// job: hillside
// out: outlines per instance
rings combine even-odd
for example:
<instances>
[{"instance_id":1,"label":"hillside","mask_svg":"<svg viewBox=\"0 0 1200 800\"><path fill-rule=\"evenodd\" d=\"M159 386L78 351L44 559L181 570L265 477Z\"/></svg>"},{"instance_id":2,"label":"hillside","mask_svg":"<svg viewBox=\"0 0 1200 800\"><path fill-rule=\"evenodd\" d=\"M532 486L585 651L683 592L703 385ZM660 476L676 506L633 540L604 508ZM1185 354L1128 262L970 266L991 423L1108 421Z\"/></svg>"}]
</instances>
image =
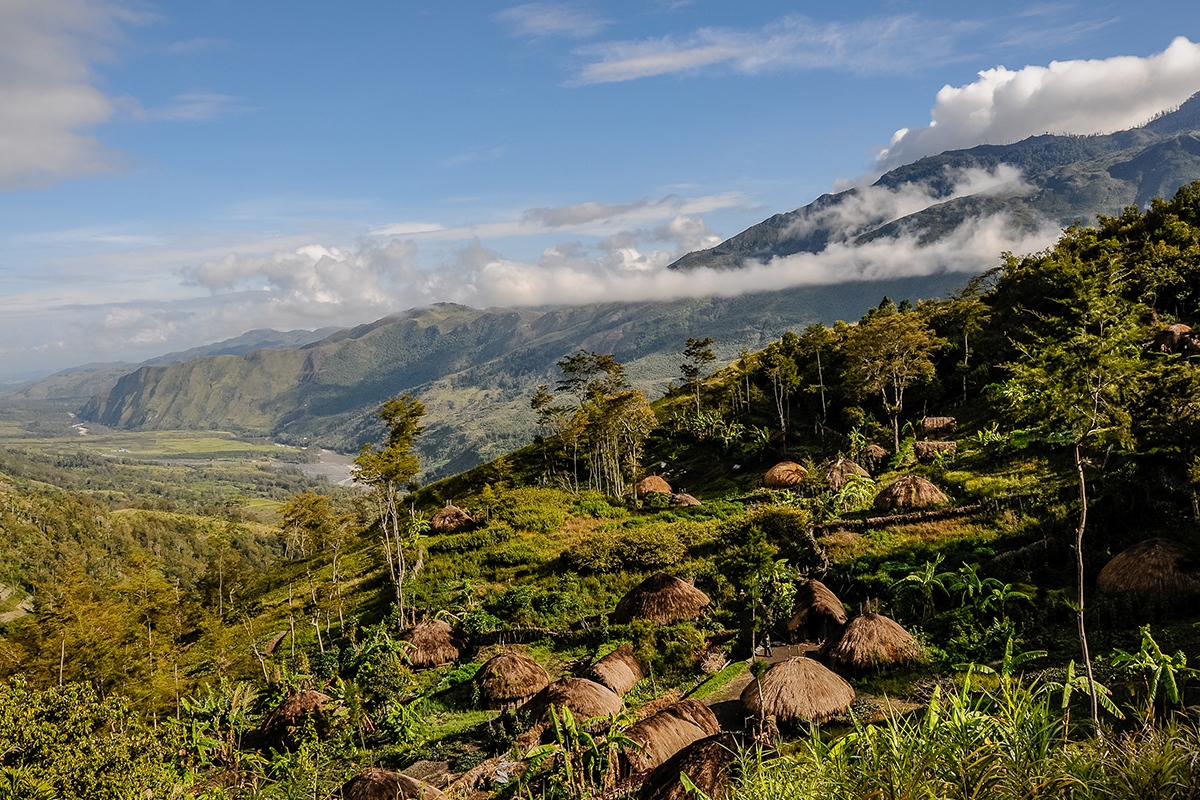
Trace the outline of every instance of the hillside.
<instances>
[{"instance_id":1,"label":"hillside","mask_svg":"<svg viewBox=\"0 0 1200 800\"><path fill-rule=\"evenodd\" d=\"M965 222L1004 214L1013 230L1030 230L1049 224L1059 228L1077 222L1090 223L1098 215L1117 215L1128 205L1144 206L1154 197L1171 197L1179 187L1200 178L1200 95L1196 95L1176 110L1135 129L1105 135L1083 136L1040 135L1007 145L984 145L927 157L884 173L872 186L828 194L799 209L775 215L712 248L687 254L670 266L674 269L730 269L800 253L818 253L834 242L860 244L877 239L913 235L923 244L945 237ZM971 176L1001 176L1008 168L1012 179L973 187Z\"/></svg>"}]
</instances>

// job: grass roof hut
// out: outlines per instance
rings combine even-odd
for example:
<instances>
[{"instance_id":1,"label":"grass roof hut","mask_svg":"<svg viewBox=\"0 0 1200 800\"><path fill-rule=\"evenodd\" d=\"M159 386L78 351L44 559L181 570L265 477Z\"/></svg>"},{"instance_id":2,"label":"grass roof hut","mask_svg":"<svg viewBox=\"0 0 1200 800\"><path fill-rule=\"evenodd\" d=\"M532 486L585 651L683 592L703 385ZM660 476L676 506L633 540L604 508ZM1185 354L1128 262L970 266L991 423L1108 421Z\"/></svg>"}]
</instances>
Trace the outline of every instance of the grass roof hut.
<instances>
[{"instance_id":1,"label":"grass roof hut","mask_svg":"<svg viewBox=\"0 0 1200 800\"><path fill-rule=\"evenodd\" d=\"M409 776L389 770L377 768L369 768L358 773L341 787L341 796L346 800L421 800L436 800L444 795L441 791L423 782Z\"/></svg>"},{"instance_id":2,"label":"grass roof hut","mask_svg":"<svg viewBox=\"0 0 1200 800\"><path fill-rule=\"evenodd\" d=\"M636 498L640 500L647 494L655 492L662 493L668 495L673 494L673 489L667 481L659 476L651 475L636 483L634 488Z\"/></svg>"},{"instance_id":3,"label":"grass roof hut","mask_svg":"<svg viewBox=\"0 0 1200 800\"><path fill-rule=\"evenodd\" d=\"M623 775L644 772L657 766L691 743L720 732L720 725L712 711L704 704L694 698L686 698L626 728L625 735L642 746L641 752L627 751L621 755L621 771Z\"/></svg>"},{"instance_id":4,"label":"grass roof hut","mask_svg":"<svg viewBox=\"0 0 1200 800\"><path fill-rule=\"evenodd\" d=\"M924 478L914 475L907 475L898 479L878 493L874 502L874 508L879 511L907 510L922 509L948 503L949 499L933 484Z\"/></svg>"},{"instance_id":5,"label":"grass roof hut","mask_svg":"<svg viewBox=\"0 0 1200 800\"><path fill-rule=\"evenodd\" d=\"M480 700L485 709L499 710L513 708L526 702L549 684L548 674L544 668L531 658L515 652L504 652L490 659L475 673L474 681L479 690Z\"/></svg>"},{"instance_id":6,"label":"grass roof hut","mask_svg":"<svg viewBox=\"0 0 1200 800\"><path fill-rule=\"evenodd\" d=\"M1200 593L1200 581L1186 571L1190 554L1187 547L1177 542L1159 538L1154 538L1136 544L1115 556L1101 571L1097 580L1097 587L1106 594L1131 593L1144 599L1168 601L1189 598Z\"/></svg>"},{"instance_id":7,"label":"grass roof hut","mask_svg":"<svg viewBox=\"0 0 1200 800\"><path fill-rule=\"evenodd\" d=\"M763 486L769 489L789 489L798 485L807 477L807 470L799 464L789 461L785 461L777 464L769 469L763 477Z\"/></svg>"},{"instance_id":8,"label":"grass roof hut","mask_svg":"<svg viewBox=\"0 0 1200 800\"><path fill-rule=\"evenodd\" d=\"M829 489L836 492L840 490L855 476L870 477L869 472L850 459L839 458L826 468L825 477L825 482Z\"/></svg>"},{"instance_id":9,"label":"grass roof hut","mask_svg":"<svg viewBox=\"0 0 1200 800\"><path fill-rule=\"evenodd\" d=\"M449 624L441 620L429 619L421 622L407 632L405 640L416 648L408 654L413 667L418 669L438 667L456 660L460 654L459 642Z\"/></svg>"},{"instance_id":10,"label":"grass roof hut","mask_svg":"<svg viewBox=\"0 0 1200 800\"><path fill-rule=\"evenodd\" d=\"M441 534L462 532L469 530L475 526L474 517L466 510L448 503L445 507L436 512L430 521L430 527L433 532Z\"/></svg>"},{"instance_id":11,"label":"grass roof hut","mask_svg":"<svg viewBox=\"0 0 1200 800\"><path fill-rule=\"evenodd\" d=\"M823 654L836 666L857 671L863 671L915 661L920 658L920 646L912 636L900 625L884 615L869 612L853 618L844 628L839 638L826 644Z\"/></svg>"},{"instance_id":12,"label":"grass roof hut","mask_svg":"<svg viewBox=\"0 0 1200 800\"><path fill-rule=\"evenodd\" d=\"M679 578L663 573L657 573L630 590L617 604L612 615L613 622L617 624L627 624L635 619L642 619L661 625L683 620L695 620L710 600L707 595Z\"/></svg>"},{"instance_id":13,"label":"grass roof hut","mask_svg":"<svg viewBox=\"0 0 1200 800\"><path fill-rule=\"evenodd\" d=\"M284 699L262 722L250 737L263 751L272 750L282 752L294 750L298 745L295 733L311 720L318 735L322 737L328 732L330 721L327 716L326 706L332 699L329 695L310 689L305 689Z\"/></svg>"},{"instance_id":14,"label":"grass roof hut","mask_svg":"<svg viewBox=\"0 0 1200 800\"><path fill-rule=\"evenodd\" d=\"M840 634L847 620L847 615L843 604L837 596L820 581L814 579L798 585L793 608L793 614L787 624L790 641L822 642L836 639Z\"/></svg>"},{"instance_id":15,"label":"grass roof hut","mask_svg":"<svg viewBox=\"0 0 1200 800\"><path fill-rule=\"evenodd\" d=\"M694 742L673 755L653 771L642 785L637 796L638 800L692 800L692 794L685 789L680 780L681 773L686 774L695 786L712 800L725 800L729 786L729 768L738 756L740 749L734 736L726 731Z\"/></svg>"},{"instance_id":16,"label":"grass roof hut","mask_svg":"<svg viewBox=\"0 0 1200 800\"><path fill-rule=\"evenodd\" d=\"M847 710L855 697L854 691L848 682L813 659L796 657L775 665L759 680L752 681L743 691L740 700L749 713L761 716L773 716L778 722L810 721L821 722Z\"/></svg>"},{"instance_id":17,"label":"grass roof hut","mask_svg":"<svg viewBox=\"0 0 1200 800\"><path fill-rule=\"evenodd\" d=\"M608 688L622 697L647 675L645 670L634 656L632 645L627 643L620 646L599 660L589 668L584 677Z\"/></svg>"},{"instance_id":18,"label":"grass roof hut","mask_svg":"<svg viewBox=\"0 0 1200 800\"><path fill-rule=\"evenodd\" d=\"M623 707L623 702L620 696L608 688L591 680L567 677L559 680L543 689L521 708L528 713L531 722L536 724L548 718L549 709L552 704L557 708L568 707L580 721L601 716L607 716L620 712Z\"/></svg>"},{"instance_id":19,"label":"grass roof hut","mask_svg":"<svg viewBox=\"0 0 1200 800\"><path fill-rule=\"evenodd\" d=\"M702 502L692 495L685 493L671 494L671 504L676 507L689 507L702 505Z\"/></svg>"}]
</instances>

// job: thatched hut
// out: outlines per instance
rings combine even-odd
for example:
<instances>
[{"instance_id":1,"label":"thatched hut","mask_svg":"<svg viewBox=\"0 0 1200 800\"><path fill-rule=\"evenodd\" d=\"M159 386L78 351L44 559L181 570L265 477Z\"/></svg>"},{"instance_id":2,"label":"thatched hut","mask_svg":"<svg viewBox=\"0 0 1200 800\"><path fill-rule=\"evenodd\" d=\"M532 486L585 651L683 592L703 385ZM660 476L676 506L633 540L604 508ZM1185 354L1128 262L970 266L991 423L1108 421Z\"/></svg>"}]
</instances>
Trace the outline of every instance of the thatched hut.
<instances>
[{"instance_id":1,"label":"thatched hut","mask_svg":"<svg viewBox=\"0 0 1200 800\"><path fill-rule=\"evenodd\" d=\"M919 441L914 443L914 453L919 461L932 461L939 455L944 454L952 457L956 455L957 451L957 443L953 441Z\"/></svg>"},{"instance_id":2,"label":"thatched hut","mask_svg":"<svg viewBox=\"0 0 1200 800\"><path fill-rule=\"evenodd\" d=\"M448 503L445 507L435 513L430 522L430 527L433 532L441 534L462 532L469 530L475 526L474 517L466 510Z\"/></svg>"},{"instance_id":3,"label":"thatched hut","mask_svg":"<svg viewBox=\"0 0 1200 800\"><path fill-rule=\"evenodd\" d=\"M627 751L621 755L621 772L625 775L643 772L657 766L691 743L720 732L720 725L712 711L698 700L689 698L680 701L630 726L625 732L627 737L641 746L641 751Z\"/></svg>"},{"instance_id":4,"label":"thatched hut","mask_svg":"<svg viewBox=\"0 0 1200 800\"><path fill-rule=\"evenodd\" d=\"M310 720L318 736L323 736L328 732L330 722L326 706L332 699L329 695L310 689L305 689L284 699L249 736L263 751L274 750L279 752L290 751L299 746L296 735Z\"/></svg>"},{"instance_id":5,"label":"thatched hut","mask_svg":"<svg viewBox=\"0 0 1200 800\"><path fill-rule=\"evenodd\" d=\"M685 774L696 787L712 800L725 800L729 784L729 767L737 759L740 749L734 736L729 733L720 733L692 743L655 768L642 785L637 796L638 800L691 800L692 794L681 784L680 775Z\"/></svg>"},{"instance_id":6,"label":"thatched hut","mask_svg":"<svg viewBox=\"0 0 1200 800\"><path fill-rule=\"evenodd\" d=\"M1187 571L1189 554L1188 547L1174 541L1157 538L1141 542L1119 553L1101 571L1097 580L1097 587L1106 594L1129 592L1144 599L1167 601L1189 598L1200 593L1200 581Z\"/></svg>"},{"instance_id":7,"label":"thatched hut","mask_svg":"<svg viewBox=\"0 0 1200 800\"><path fill-rule=\"evenodd\" d=\"M1157 332L1152 340L1144 348L1150 351L1165 353L1176 353L1185 351L1185 345L1191 337L1192 330L1190 326L1180 323L1175 323Z\"/></svg>"},{"instance_id":8,"label":"thatched hut","mask_svg":"<svg viewBox=\"0 0 1200 800\"><path fill-rule=\"evenodd\" d=\"M550 706L570 708L573 715L581 721L595 717L612 715L621 711L623 704L621 697L608 688L591 680L567 677L549 685L520 708L527 713L532 724L547 719Z\"/></svg>"},{"instance_id":9,"label":"thatched hut","mask_svg":"<svg viewBox=\"0 0 1200 800\"><path fill-rule=\"evenodd\" d=\"M627 643L618 647L591 666L584 677L605 686L617 694L623 696L645 677L646 672L634 656L632 645Z\"/></svg>"},{"instance_id":10,"label":"thatched hut","mask_svg":"<svg viewBox=\"0 0 1200 800\"><path fill-rule=\"evenodd\" d=\"M855 697L854 691L848 682L813 659L796 657L775 665L759 680L752 681L742 692L740 700L748 712L762 717L772 716L779 722L810 721L821 722L847 710Z\"/></svg>"},{"instance_id":11,"label":"thatched hut","mask_svg":"<svg viewBox=\"0 0 1200 800\"><path fill-rule=\"evenodd\" d=\"M423 800L436 800L444 795L441 791L423 782L409 776L389 770L377 768L369 768L358 773L341 787L341 796L346 800Z\"/></svg>"},{"instance_id":12,"label":"thatched hut","mask_svg":"<svg viewBox=\"0 0 1200 800\"><path fill-rule=\"evenodd\" d=\"M825 482L829 489L835 492L841 490L854 476L869 477L869 472L853 461L845 458L839 458L827 467L825 474Z\"/></svg>"},{"instance_id":13,"label":"thatched hut","mask_svg":"<svg viewBox=\"0 0 1200 800\"><path fill-rule=\"evenodd\" d=\"M789 489L801 484L807 475L807 470L796 462L785 461L777 464L768 470L763 477L763 486L769 489Z\"/></svg>"},{"instance_id":14,"label":"thatched hut","mask_svg":"<svg viewBox=\"0 0 1200 800\"><path fill-rule=\"evenodd\" d=\"M671 505L677 507L689 507L702 505L701 501L689 494L683 493L671 494Z\"/></svg>"},{"instance_id":15,"label":"thatched hut","mask_svg":"<svg viewBox=\"0 0 1200 800\"><path fill-rule=\"evenodd\" d=\"M526 656L513 652L504 652L490 659L480 667L473 679L478 688L481 703L485 709L499 710L513 708L526 702L549 684L549 677L544 667Z\"/></svg>"},{"instance_id":16,"label":"thatched hut","mask_svg":"<svg viewBox=\"0 0 1200 800\"><path fill-rule=\"evenodd\" d=\"M612 615L612 621L616 624L627 624L635 619L642 619L661 625L683 620L695 620L700 614L702 609L709 604L709 597L702 592L679 578L663 573L657 573L630 590L617 604Z\"/></svg>"},{"instance_id":17,"label":"thatched hut","mask_svg":"<svg viewBox=\"0 0 1200 800\"><path fill-rule=\"evenodd\" d=\"M954 433L957 429L957 422L955 417L926 417L921 422L919 428L919 432L921 436L927 439L942 438Z\"/></svg>"},{"instance_id":18,"label":"thatched hut","mask_svg":"<svg viewBox=\"0 0 1200 800\"><path fill-rule=\"evenodd\" d=\"M863 671L915 661L920 658L920 646L912 636L900 625L884 615L870 612L860 615L849 621L836 641L828 642L822 653L833 665L856 671Z\"/></svg>"},{"instance_id":19,"label":"thatched hut","mask_svg":"<svg viewBox=\"0 0 1200 800\"><path fill-rule=\"evenodd\" d=\"M429 619L421 622L407 632L404 639L415 647L408 655L413 666L418 669L438 667L456 660L460 653L460 643L449 624L441 620Z\"/></svg>"},{"instance_id":20,"label":"thatched hut","mask_svg":"<svg viewBox=\"0 0 1200 800\"><path fill-rule=\"evenodd\" d=\"M657 492L669 495L673 494L673 489L667 481L660 476L650 475L636 483L634 487L636 498L640 500L644 498L646 494Z\"/></svg>"},{"instance_id":21,"label":"thatched hut","mask_svg":"<svg viewBox=\"0 0 1200 800\"><path fill-rule=\"evenodd\" d=\"M898 479L878 493L874 502L874 508L879 511L906 510L923 509L949 502L948 498L933 484L924 478L914 475L907 475Z\"/></svg>"},{"instance_id":22,"label":"thatched hut","mask_svg":"<svg viewBox=\"0 0 1200 800\"><path fill-rule=\"evenodd\" d=\"M814 579L798 585L793 608L793 614L787 624L790 641L823 642L837 638L846 622L847 617L843 604L832 591L821 582Z\"/></svg>"}]
</instances>

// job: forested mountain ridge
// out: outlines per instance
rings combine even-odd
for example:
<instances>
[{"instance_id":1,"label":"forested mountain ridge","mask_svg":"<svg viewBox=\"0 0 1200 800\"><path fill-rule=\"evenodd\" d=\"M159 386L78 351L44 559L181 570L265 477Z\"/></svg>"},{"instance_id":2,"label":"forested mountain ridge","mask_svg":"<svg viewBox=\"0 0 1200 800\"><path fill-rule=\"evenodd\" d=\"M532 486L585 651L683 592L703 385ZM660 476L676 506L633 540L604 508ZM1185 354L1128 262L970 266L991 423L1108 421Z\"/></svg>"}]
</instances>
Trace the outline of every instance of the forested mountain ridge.
<instances>
[{"instance_id":1,"label":"forested mountain ridge","mask_svg":"<svg viewBox=\"0 0 1200 800\"><path fill-rule=\"evenodd\" d=\"M967 221L1002 215L1014 230L1030 230L1049 224L1059 227L1079 222L1089 224L1098 215L1117 215L1127 205L1145 206L1154 197L1171 197L1179 187L1200 178L1200 95L1193 96L1178 109L1135 129L1091 136L1038 135L1009 145L984 145L929 156L889 171L869 186L826 195L799 209L775 215L708 250L689 253L670 266L675 269L734 268L800 253L818 253L834 242L861 244L883 237L914 236L923 244L946 236ZM977 190L971 188L969 174L998 176L1005 167L1014 173L1003 189L987 182ZM912 211L908 204L888 204L888 196L913 196L925 207ZM861 207L874 210L864 216Z\"/></svg>"}]
</instances>

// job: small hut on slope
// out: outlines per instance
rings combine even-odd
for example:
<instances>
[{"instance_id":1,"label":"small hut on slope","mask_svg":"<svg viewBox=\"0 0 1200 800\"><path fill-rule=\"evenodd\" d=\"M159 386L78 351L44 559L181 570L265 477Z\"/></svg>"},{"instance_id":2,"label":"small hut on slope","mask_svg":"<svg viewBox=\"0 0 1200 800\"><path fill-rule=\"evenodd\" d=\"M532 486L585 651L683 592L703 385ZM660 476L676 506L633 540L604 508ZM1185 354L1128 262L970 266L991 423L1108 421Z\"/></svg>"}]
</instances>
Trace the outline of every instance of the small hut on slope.
<instances>
[{"instance_id":1,"label":"small hut on slope","mask_svg":"<svg viewBox=\"0 0 1200 800\"><path fill-rule=\"evenodd\" d=\"M692 495L685 493L671 494L671 505L677 507L688 507L701 506L702 502Z\"/></svg>"},{"instance_id":2,"label":"small hut on slope","mask_svg":"<svg viewBox=\"0 0 1200 800\"><path fill-rule=\"evenodd\" d=\"M712 711L698 700L688 698L665 708L627 728L624 735L642 747L641 752L630 750L621 755L621 773L625 775L644 772L657 766L685 747L703 738L720 732L720 725Z\"/></svg>"},{"instance_id":3,"label":"small hut on slope","mask_svg":"<svg viewBox=\"0 0 1200 800\"><path fill-rule=\"evenodd\" d=\"M791 642L826 642L838 637L848 618L844 606L837 596L820 581L814 579L798 586L793 608L793 614L787 625Z\"/></svg>"},{"instance_id":4,"label":"small hut on slope","mask_svg":"<svg viewBox=\"0 0 1200 800\"><path fill-rule=\"evenodd\" d=\"M695 620L709 601L709 597L695 587L677 578L661 572L650 577L628 592L618 603L612 615L612 621L616 624L627 624L635 619L642 619L661 625L683 620Z\"/></svg>"},{"instance_id":5,"label":"small hut on slope","mask_svg":"<svg viewBox=\"0 0 1200 800\"><path fill-rule=\"evenodd\" d=\"M737 758L740 751L737 740L732 734L725 732L701 739L685 747L655 769L642 785L637 795L637 800L692 800L693 795L684 787L680 779L680 774L686 774L691 782L711 800L725 800L729 786L729 768Z\"/></svg>"},{"instance_id":6,"label":"small hut on slope","mask_svg":"<svg viewBox=\"0 0 1200 800\"><path fill-rule=\"evenodd\" d=\"M622 698L606 687L593 681L579 678L563 678L543 689L521 708L528 713L531 724L547 720L551 704L558 708L568 707L574 716L581 721L594 717L611 715L621 711L623 704Z\"/></svg>"},{"instance_id":7,"label":"small hut on slope","mask_svg":"<svg viewBox=\"0 0 1200 800\"><path fill-rule=\"evenodd\" d=\"M549 684L548 673L541 665L526 656L513 652L506 652L489 659L476 673L474 681L479 690L481 704L487 709L498 710L513 708L526 702Z\"/></svg>"},{"instance_id":8,"label":"small hut on slope","mask_svg":"<svg viewBox=\"0 0 1200 800\"><path fill-rule=\"evenodd\" d=\"M810 721L821 722L846 711L854 700L855 692L848 682L816 661L808 658L798 657L776 664L759 680L752 681L742 692L740 699L747 712L764 717L773 716L778 722Z\"/></svg>"},{"instance_id":9,"label":"small hut on slope","mask_svg":"<svg viewBox=\"0 0 1200 800\"><path fill-rule=\"evenodd\" d=\"M801 484L807 475L807 470L799 464L789 461L785 461L777 464L766 472L763 479L763 486L769 489L789 489Z\"/></svg>"},{"instance_id":10,"label":"small hut on slope","mask_svg":"<svg viewBox=\"0 0 1200 800\"><path fill-rule=\"evenodd\" d=\"M469 530L475 526L474 517L466 510L448 503L445 507L436 512L430 521L430 527L433 532L441 534L462 532Z\"/></svg>"},{"instance_id":11,"label":"small hut on slope","mask_svg":"<svg viewBox=\"0 0 1200 800\"><path fill-rule=\"evenodd\" d=\"M825 477L825 482L831 491L840 491L854 476L870 477L868 472L852 460L840 457L826 468Z\"/></svg>"},{"instance_id":12,"label":"small hut on slope","mask_svg":"<svg viewBox=\"0 0 1200 800\"><path fill-rule=\"evenodd\" d=\"M1106 594L1131 593L1145 600L1170 601L1190 598L1200 593L1200 581L1187 571L1189 553L1188 548L1178 542L1157 538L1141 542L1119 553L1101 571L1097 580L1097 587Z\"/></svg>"},{"instance_id":13,"label":"small hut on slope","mask_svg":"<svg viewBox=\"0 0 1200 800\"><path fill-rule=\"evenodd\" d=\"M844 628L839 639L828 643L822 653L836 666L856 671L864 671L916 661L920 658L920 646L912 636L900 625L884 615L871 612L854 617Z\"/></svg>"},{"instance_id":14,"label":"small hut on slope","mask_svg":"<svg viewBox=\"0 0 1200 800\"><path fill-rule=\"evenodd\" d=\"M377 768L369 768L358 773L341 787L341 796L346 800L437 800L444 795L441 791L423 782L406 775L389 770Z\"/></svg>"},{"instance_id":15,"label":"small hut on slope","mask_svg":"<svg viewBox=\"0 0 1200 800\"><path fill-rule=\"evenodd\" d=\"M673 495L673 489L667 481L659 476L651 475L636 483L634 487L636 499L640 500L644 498L646 494L657 492L668 495Z\"/></svg>"},{"instance_id":16,"label":"small hut on slope","mask_svg":"<svg viewBox=\"0 0 1200 800\"><path fill-rule=\"evenodd\" d=\"M927 417L920 422L919 431L921 436L926 439L944 438L956 432L957 428L957 422L955 417Z\"/></svg>"},{"instance_id":17,"label":"small hut on slope","mask_svg":"<svg viewBox=\"0 0 1200 800\"><path fill-rule=\"evenodd\" d=\"M898 479L878 493L874 502L874 509L883 512L897 510L918 510L948 503L949 499L933 484L924 478L914 475L907 475Z\"/></svg>"},{"instance_id":18,"label":"small hut on slope","mask_svg":"<svg viewBox=\"0 0 1200 800\"><path fill-rule=\"evenodd\" d=\"M329 695L310 689L305 689L284 699L262 722L251 734L249 738L265 751L273 750L282 752L294 750L298 745L296 732L304 728L307 722L311 721L318 735L323 737L328 731L330 722L326 707L332 699Z\"/></svg>"},{"instance_id":19,"label":"small hut on slope","mask_svg":"<svg viewBox=\"0 0 1200 800\"><path fill-rule=\"evenodd\" d=\"M623 696L645 677L646 673L643 667L634 656L632 645L627 643L613 650L590 667L584 677L608 688L617 694Z\"/></svg>"},{"instance_id":20,"label":"small hut on slope","mask_svg":"<svg viewBox=\"0 0 1200 800\"><path fill-rule=\"evenodd\" d=\"M429 619L421 622L407 632L404 639L415 647L410 651L409 657L413 667L418 669L438 667L456 660L460 654L459 642L449 624L441 620Z\"/></svg>"}]
</instances>

